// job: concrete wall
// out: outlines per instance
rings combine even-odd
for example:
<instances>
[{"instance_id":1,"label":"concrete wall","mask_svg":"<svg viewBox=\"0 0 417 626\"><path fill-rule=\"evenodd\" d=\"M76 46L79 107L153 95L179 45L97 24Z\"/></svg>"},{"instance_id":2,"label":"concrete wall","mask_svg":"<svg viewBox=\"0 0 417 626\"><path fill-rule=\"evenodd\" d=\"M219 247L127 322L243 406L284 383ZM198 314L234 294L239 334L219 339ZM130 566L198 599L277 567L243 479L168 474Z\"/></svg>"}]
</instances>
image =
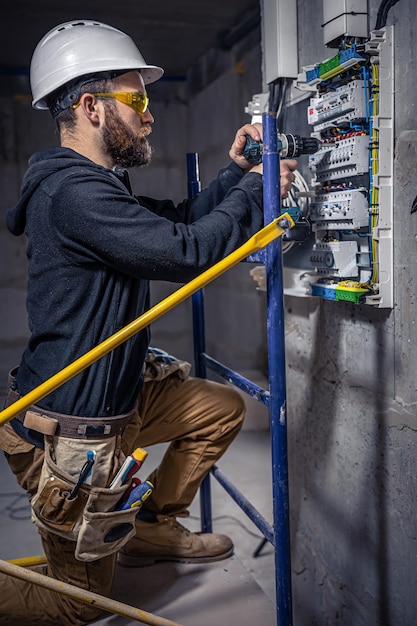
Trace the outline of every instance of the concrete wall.
<instances>
[{"instance_id":1,"label":"concrete wall","mask_svg":"<svg viewBox=\"0 0 417 626\"><path fill-rule=\"evenodd\" d=\"M410 215L410 206L417 195L416 58L414 33L417 9L414 0L401 0L389 12L387 24L395 24L395 175L394 206L395 260L395 306L393 311L286 296L286 315L290 488L292 528L294 625L298 626L413 626L417 623L416 512L416 399L417 343L415 318L417 214ZM208 55L200 70L208 85L200 92L193 84L164 87L152 107L156 120L153 138L155 157L152 166L133 175L136 191L180 199L186 195L185 152L198 151L203 185L227 160L227 151L237 127L249 118L242 112L251 95L261 90L260 51L256 42L247 41L245 47L234 49L229 57ZM25 289L25 265L23 243L5 233L4 216L6 207L15 200L27 157L35 148L55 140L47 115L31 111L28 100L4 97L0 101L0 266L0 373L3 381L7 369L17 361L27 336L24 307ZM208 351L238 370L265 371L265 300L243 263L206 289ZM298 0L300 47L300 66L320 61L334 54L322 46L322 0ZM192 358L190 302L186 302L153 326L153 343L185 358ZM293 132L305 133L305 103L301 103L287 113ZM152 287L153 300L158 300L177 286L162 283ZM370 25L373 29L379 3L370 1ZM221 67L213 81L208 67Z\"/></svg>"},{"instance_id":2,"label":"concrete wall","mask_svg":"<svg viewBox=\"0 0 417 626\"><path fill-rule=\"evenodd\" d=\"M286 297L286 327L289 440L294 602L295 625L412 625L417 623L416 514L416 389L415 374L417 354L415 333L416 253L416 215L410 215L410 208L417 193L416 162L416 53L412 31L417 18L415 2L404 0L391 8L386 25L395 24L395 117L394 264L395 308L387 311L341 303ZM309 17L320 13L321 2L308 0L298 2L300 16L304 22L301 51L306 62L305 49L314 56L309 63L323 60L321 34L316 26L313 31L306 27ZM372 2L370 25L373 29L379 3ZM333 55L330 49L325 58Z\"/></svg>"}]
</instances>

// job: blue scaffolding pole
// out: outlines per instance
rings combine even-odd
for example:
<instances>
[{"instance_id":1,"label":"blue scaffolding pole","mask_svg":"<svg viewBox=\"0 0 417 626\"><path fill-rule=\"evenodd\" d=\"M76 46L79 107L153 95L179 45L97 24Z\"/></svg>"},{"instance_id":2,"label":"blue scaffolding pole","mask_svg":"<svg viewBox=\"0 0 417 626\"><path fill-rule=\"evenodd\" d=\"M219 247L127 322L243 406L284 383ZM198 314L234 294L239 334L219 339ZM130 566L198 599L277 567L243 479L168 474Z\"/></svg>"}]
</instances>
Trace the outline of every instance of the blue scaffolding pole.
<instances>
[{"instance_id":1,"label":"blue scaffolding pole","mask_svg":"<svg viewBox=\"0 0 417 626\"><path fill-rule=\"evenodd\" d=\"M272 462L273 525L269 523L215 465L211 473L257 527L263 535L274 547L277 619L277 626L292 626L291 570L288 471L285 345L283 279L282 248L282 238L278 238L266 247L256 259L264 263L266 271L268 359L269 390L264 390L205 353L204 300L203 289L192 297L194 341L195 375L205 378L209 369L269 407ZM281 214L278 140L275 114L263 114L263 140L264 220L266 225ZM210 476L206 476L200 489L201 525L203 532L212 532ZM197 154L187 154L188 192L190 198L199 191Z\"/></svg>"}]
</instances>

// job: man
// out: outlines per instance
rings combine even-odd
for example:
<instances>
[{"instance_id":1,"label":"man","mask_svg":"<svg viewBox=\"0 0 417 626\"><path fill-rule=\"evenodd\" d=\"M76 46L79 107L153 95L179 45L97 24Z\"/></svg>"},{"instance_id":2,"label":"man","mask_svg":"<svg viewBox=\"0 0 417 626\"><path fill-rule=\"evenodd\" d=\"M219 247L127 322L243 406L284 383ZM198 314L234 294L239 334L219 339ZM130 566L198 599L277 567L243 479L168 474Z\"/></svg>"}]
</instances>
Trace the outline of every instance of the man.
<instances>
[{"instance_id":1,"label":"man","mask_svg":"<svg viewBox=\"0 0 417 626\"><path fill-rule=\"evenodd\" d=\"M126 168L148 164L152 154L147 137L153 122L145 86L160 78L163 70L146 64L131 38L111 26L87 20L63 23L44 36L31 58L31 84L34 108L50 110L57 122L61 145L32 155L19 202L7 214L9 230L17 236L26 233L29 259L27 306L31 336L19 366L10 376L9 405L140 315L148 308L148 280L189 281L241 245L262 226L262 165L252 167L242 156L246 134L261 140L260 125L246 125L238 130L230 150L231 163L194 199L180 204L133 195ZM145 378L149 336L146 329L47 396L38 404L0 429L0 442L19 483L31 496L31 503L48 561L47 575L102 594L110 593L117 551L122 565L134 566L159 560L207 562L231 556L233 550L232 540L223 535L191 533L175 520L185 514L205 475L239 432L245 411L240 396L231 387L189 377L182 364L169 359L168 375ZM97 617L98 611L58 594L1 575L0 624L82 625ZM104 499L112 495L108 487L125 456L137 447L146 447L158 442L171 442L160 466L149 478L155 488L131 526L127 543L119 530L130 524L111 526L120 514L115 506L100 509L101 496ZM97 545L80 547L82 530L77 529L83 516L91 513L91 493L96 489L99 508L111 521ZM67 491L75 484L86 453L94 447L95 461L89 487L82 486L77 498ZM281 194L285 197L293 180L296 161L281 166ZM89 500L85 508L79 506L81 495Z\"/></svg>"}]
</instances>

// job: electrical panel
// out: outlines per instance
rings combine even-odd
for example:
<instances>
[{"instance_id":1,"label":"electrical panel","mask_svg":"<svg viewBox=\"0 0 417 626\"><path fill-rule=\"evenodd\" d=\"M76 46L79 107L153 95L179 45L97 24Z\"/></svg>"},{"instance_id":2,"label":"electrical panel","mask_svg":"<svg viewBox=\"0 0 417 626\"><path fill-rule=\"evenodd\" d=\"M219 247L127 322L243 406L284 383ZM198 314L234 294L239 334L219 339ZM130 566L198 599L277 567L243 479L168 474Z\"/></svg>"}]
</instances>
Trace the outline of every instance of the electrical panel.
<instances>
[{"instance_id":1,"label":"electrical panel","mask_svg":"<svg viewBox=\"0 0 417 626\"><path fill-rule=\"evenodd\" d=\"M307 158L310 177L308 184L298 172L290 201L297 204L310 227L310 236L297 238L297 234L289 232L289 240L283 239L284 293L297 296L314 296L329 300L344 301L384 308L393 308L393 114L394 90L393 27L372 31L367 38L339 37L337 53L324 62L305 67L299 76L297 86L307 92L306 120L311 130L311 136L319 139L319 149ZM260 121L260 114L266 110L268 94L257 94L246 110L256 121ZM251 273L261 290L264 286L261 268L255 268ZM284 200L283 207L290 206Z\"/></svg>"},{"instance_id":2,"label":"electrical panel","mask_svg":"<svg viewBox=\"0 0 417 626\"><path fill-rule=\"evenodd\" d=\"M311 185L314 190L310 202L309 216L314 239L308 258L308 292L319 297L334 300L345 300L386 308L393 307L392 200L393 137L393 52L392 29L372 32L369 38L359 43L344 40L337 55L325 62L306 69L306 85L314 86L315 92L308 105L307 118L313 135L321 140L320 150L309 156L309 166L312 176ZM304 274L303 278L304 290L306 282Z\"/></svg>"}]
</instances>

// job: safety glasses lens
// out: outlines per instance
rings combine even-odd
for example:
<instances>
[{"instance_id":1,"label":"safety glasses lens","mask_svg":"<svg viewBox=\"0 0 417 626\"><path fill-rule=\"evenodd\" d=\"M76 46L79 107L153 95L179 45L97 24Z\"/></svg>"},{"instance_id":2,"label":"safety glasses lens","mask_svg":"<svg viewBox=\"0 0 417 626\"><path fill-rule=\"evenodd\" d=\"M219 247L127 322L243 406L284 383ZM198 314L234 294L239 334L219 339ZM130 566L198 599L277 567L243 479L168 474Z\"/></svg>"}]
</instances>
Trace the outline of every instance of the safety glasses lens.
<instances>
[{"instance_id":1,"label":"safety glasses lens","mask_svg":"<svg viewBox=\"0 0 417 626\"><path fill-rule=\"evenodd\" d=\"M144 93L120 92L111 92L109 93L98 93L92 94L98 97L105 98L112 98L117 100L133 108L138 115L144 114L147 109L149 102L148 96Z\"/></svg>"},{"instance_id":2,"label":"safety glasses lens","mask_svg":"<svg viewBox=\"0 0 417 626\"><path fill-rule=\"evenodd\" d=\"M131 101L130 106L141 116L147 109L149 102L147 95L143 93L137 93L135 94L129 94L131 97Z\"/></svg>"}]
</instances>

